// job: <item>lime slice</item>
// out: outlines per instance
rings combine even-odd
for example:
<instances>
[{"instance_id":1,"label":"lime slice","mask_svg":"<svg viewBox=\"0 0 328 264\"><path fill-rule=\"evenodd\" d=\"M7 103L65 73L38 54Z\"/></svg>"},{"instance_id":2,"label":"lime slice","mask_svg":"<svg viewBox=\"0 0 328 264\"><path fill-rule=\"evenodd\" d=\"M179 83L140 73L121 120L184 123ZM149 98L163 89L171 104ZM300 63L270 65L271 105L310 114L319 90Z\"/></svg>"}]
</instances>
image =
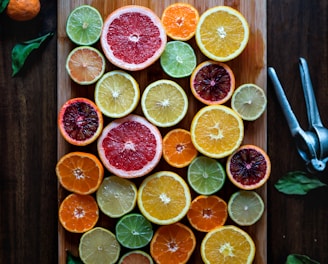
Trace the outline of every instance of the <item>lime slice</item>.
<instances>
[{"instance_id":1,"label":"lime slice","mask_svg":"<svg viewBox=\"0 0 328 264\"><path fill-rule=\"evenodd\" d=\"M267 100L266 95L263 89L256 85L251 83L247 83L249 84L244 84L237 88L234 93L231 99L231 105L232 109L236 111L240 116L243 119L247 121L253 121L257 119L262 115L266 108L267 104Z\"/></svg>"},{"instance_id":2,"label":"lime slice","mask_svg":"<svg viewBox=\"0 0 328 264\"><path fill-rule=\"evenodd\" d=\"M153 232L152 225L142 214L135 213L131 213L124 216L117 222L115 230L116 230L116 237L121 245L127 248L134 249L141 248L147 245L151 240L153 236Z\"/></svg>"},{"instance_id":3,"label":"lime slice","mask_svg":"<svg viewBox=\"0 0 328 264\"><path fill-rule=\"evenodd\" d=\"M114 70L116 71L111 71L103 75L101 79L97 82L95 90L95 101L98 106L103 114L109 117L116 118L120 118L127 115L133 111L137 106L139 102L140 96L139 86L135 79L129 74L125 72L118 70Z\"/></svg>"},{"instance_id":4,"label":"lime slice","mask_svg":"<svg viewBox=\"0 0 328 264\"><path fill-rule=\"evenodd\" d=\"M225 170L221 163L215 159L204 156L197 156L191 163L188 168L187 177L189 183L193 190L199 194L207 195L211 195L220 190L223 186L225 181L226 175Z\"/></svg>"},{"instance_id":5,"label":"lime slice","mask_svg":"<svg viewBox=\"0 0 328 264\"><path fill-rule=\"evenodd\" d=\"M247 191L241 190L232 194L229 200L228 205L228 213L231 219L236 223L241 226L248 226L252 225L258 221L261 217L264 211L264 203L260 195L254 191Z\"/></svg>"},{"instance_id":6,"label":"lime slice","mask_svg":"<svg viewBox=\"0 0 328 264\"><path fill-rule=\"evenodd\" d=\"M197 62L195 53L192 47L188 43L180 41L171 41L166 44L165 49L160 58L160 63L164 71L170 76L176 78L181 78L186 77L191 75L196 66Z\"/></svg>"},{"instance_id":7,"label":"lime slice","mask_svg":"<svg viewBox=\"0 0 328 264\"><path fill-rule=\"evenodd\" d=\"M133 210L136 204L137 194L137 190L136 186L132 181L116 176L110 176L105 178L100 186L97 191L96 196L98 205L101 211L105 214L113 218L117 218L122 216L127 213Z\"/></svg>"},{"instance_id":8,"label":"lime slice","mask_svg":"<svg viewBox=\"0 0 328 264\"><path fill-rule=\"evenodd\" d=\"M67 35L71 41L78 45L91 45L95 43L99 40L101 33L103 25L103 20L101 15L97 9L89 5L81 5L76 8L72 11L68 17L66 25L66 31Z\"/></svg>"},{"instance_id":9,"label":"lime slice","mask_svg":"<svg viewBox=\"0 0 328 264\"><path fill-rule=\"evenodd\" d=\"M120 253L120 245L116 239L114 234L110 231L104 228L100 227L96 227L83 234L80 240L79 247L79 255L83 263L87 264L110 263L116 263L119 257Z\"/></svg>"},{"instance_id":10,"label":"lime slice","mask_svg":"<svg viewBox=\"0 0 328 264\"><path fill-rule=\"evenodd\" d=\"M185 116L187 112L188 108L188 98L183 88L177 83L171 80L162 79L154 82L148 85L145 89L142 96L141 100L141 104L142 110L145 116L150 122L159 127L170 127L175 125L179 123Z\"/></svg>"}]
</instances>

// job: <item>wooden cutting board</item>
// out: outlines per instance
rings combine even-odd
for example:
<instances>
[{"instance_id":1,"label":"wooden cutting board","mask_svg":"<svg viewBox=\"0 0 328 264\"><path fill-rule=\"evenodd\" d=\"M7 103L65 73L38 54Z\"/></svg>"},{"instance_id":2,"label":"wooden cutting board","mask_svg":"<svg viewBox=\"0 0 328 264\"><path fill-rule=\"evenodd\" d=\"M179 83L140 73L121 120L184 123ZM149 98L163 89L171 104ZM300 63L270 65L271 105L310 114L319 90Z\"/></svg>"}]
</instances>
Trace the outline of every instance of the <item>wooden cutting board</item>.
<instances>
[{"instance_id":1,"label":"wooden cutting board","mask_svg":"<svg viewBox=\"0 0 328 264\"><path fill-rule=\"evenodd\" d=\"M266 39L266 0L185 0L180 2L187 2L195 6L201 15L208 8L218 5L228 5L240 11L246 18L250 26L250 38L247 47L239 57L227 63L232 68L236 78L236 87L244 83L254 83L266 90L267 79L266 68L267 64L266 55L267 50ZM58 48L57 87L58 109L62 106L65 101L75 96L83 96L93 99L94 86L81 87L73 83L66 72L65 65L68 53L75 47L66 36L65 28L68 14L76 7L82 4L88 4L97 8L105 19L113 10L122 6L132 4L146 6L152 9L160 17L165 7L177 1L171 0L71 0L58 0ZM267 263L267 211L265 210L263 217L254 225L243 229L251 235L256 245L256 254L254 263L259 264ZM259 146L266 150L267 146L267 126L266 112L262 117L254 122L245 122L245 134L244 143L251 143ZM69 233L58 223L58 263L66 263L66 255L68 250L74 255L78 255L78 244L81 235ZM155 64L143 71L131 73L139 83L141 91L151 82L157 79L168 78L161 69L160 65L157 61ZM189 110L187 116L178 126L188 129L192 118L195 113L201 106L192 96L189 89L189 78L176 80L187 91L189 98ZM64 141L58 132L58 159L67 153L77 149ZM202 263L199 250L200 243L204 234L196 232L197 244L195 251L188 263ZM232 193L237 190L227 181L218 195L227 201ZM116 222L101 214L98 224L113 230ZM202 55L197 47L194 38L188 41L194 48L199 63L207 59ZM58 202L60 203L68 193L62 187L58 185ZM267 205L267 190L265 186L257 190ZM93 144L82 150L96 153L96 148ZM106 71L116 69L108 61ZM159 166L174 171L162 162ZM185 176L186 170L179 169L178 173ZM138 114L142 114L140 106L134 111ZM105 119L104 126L110 121ZM168 130L162 130L163 134ZM234 224L228 220L228 224ZM97 48L101 49L98 43Z\"/></svg>"}]
</instances>

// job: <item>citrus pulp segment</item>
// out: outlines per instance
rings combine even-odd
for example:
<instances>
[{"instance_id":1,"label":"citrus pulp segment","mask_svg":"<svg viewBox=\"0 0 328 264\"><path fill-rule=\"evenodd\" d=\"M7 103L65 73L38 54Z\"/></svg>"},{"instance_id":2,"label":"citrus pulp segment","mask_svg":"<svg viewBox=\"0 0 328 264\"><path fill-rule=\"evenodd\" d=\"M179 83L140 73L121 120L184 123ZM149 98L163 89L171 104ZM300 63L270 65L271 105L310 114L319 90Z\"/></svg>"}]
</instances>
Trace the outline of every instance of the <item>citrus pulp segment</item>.
<instances>
[{"instance_id":1,"label":"citrus pulp segment","mask_svg":"<svg viewBox=\"0 0 328 264\"><path fill-rule=\"evenodd\" d=\"M59 220L63 227L68 231L74 233L83 233L91 229L95 226L97 222L99 217L99 213L98 206L93 196L89 195L82 195L71 193L62 201L59 207Z\"/></svg>"},{"instance_id":2,"label":"citrus pulp segment","mask_svg":"<svg viewBox=\"0 0 328 264\"><path fill-rule=\"evenodd\" d=\"M112 175L103 179L103 181L97 191L96 196L97 202L100 209L104 214L112 218L117 218L122 216L128 213L134 209L136 204L137 194L137 188L134 182L127 179Z\"/></svg>"},{"instance_id":3,"label":"citrus pulp segment","mask_svg":"<svg viewBox=\"0 0 328 264\"><path fill-rule=\"evenodd\" d=\"M239 148L227 158L226 169L227 175L231 182L236 186L241 189L250 190L256 189L260 187L266 183L270 175L271 171L271 163L269 157L265 151L261 148L255 145L247 144L249 145L244 145Z\"/></svg>"},{"instance_id":4,"label":"citrus pulp segment","mask_svg":"<svg viewBox=\"0 0 328 264\"><path fill-rule=\"evenodd\" d=\"M131 250L133 251L129 251L122 256L119 261L118 264L152 264L154 263L153 260L150 255L146 252L141 250Z\"/></svg>"},{"instance_id":5,"label":"citrus pulp segment","mask_svg":"<svg viewBox=\"0 0 328 264\"><path fill-rule=\"evenodd\" d=\"M158 16L150 9L143 6L133 5L128 5L114 10L105 20L101 36L101 44L104 54L111 63L120 68L131 71L136 71L144 69L154 63L161 55L164 50L167 40L165 30Z\"/></svg>"},{"instance_id":6,"label":"citrus pulp segment","mask_svg":"<svg viewBox=\"0 0 328 264\"><path fill-rule=\"evenodd\" d=\"M104 173L104 169L102 164L96 156L90 153L82 152L70 152L60 158L56 165L56 173L58 180L63 187L68 190L72 192L84 195L93 193L98 189L103 179Z\"/></svg>"},{"instance_id":7,"label":"citrus pulp segment","mask_svg":"<svg viewBox=\"0 0 328 264\"><path fill-rule=\"evenodd\" d=\"M145 116L150 122L159 127L169 127L173 126L177 124L184 118L187 113L188 107L188 99L186 93L182 87L177 83L171 80L162 79L151 83L146 87L142 95L141 100L141 104L142 110Z\"/></svg>"},{"instance_id":8,"label":"citrus pulp segment","mask_svg":"<svg viewBox=\"0 0 328 264\"><path fill-rule=\"evenodd\" d=\"M232 109L236 111L240 115L242 119L249 121L253 121L259 118L264 112L266 108L267 104L267 98L265 93L263 89L256 85L251 83L247 83L240 86L236 89L231 99L231 105Z\"/></svg>"},{"instance_id":9,"label":"citrus pulp segment","mask_svg":"<svg viewBox=\"0 0 328 264\"><path fill-rule=\"evenodd\" d=\"M67 35L71 41L78 45L85 46L92 45L98 41L100 37L102 30L103 24L103 20L101 15L97 9L89 5L82 5L75 8L69 15L66 24L66 31Z\"/></svg>"},{"instance_id":10,"label":"citrus pulp segment","mask_svg":"<svg viewBox=\"0 0 328 264\"><path fill-rule=\"evenodd\" d=\"M187 226L179 222L173 224L161 226L157 229L152 240L150 244L150 251L151 255L157 264L171 264L169 263L182 264L187 263L191 256L194 251L196 244L196 239L194 234L192 230Z\"/></svg>"},{"instance_id":11,"label":"citrus pulp segment","mask_svg":"<svg viewBox=\"0 0 328 264\"><path fill-rule=\"evenodd\" d=\"M97 83L95 89L95 102L96 104L104 115L113 118L120 118L125 116L131 113L137 106L139 102L140 96L139 84L137 82L133 77L133 76L125 72L119 70L116 70L105 73Z\"/></svg>"},{"instance_id":12,"label":"citrus pulp segment","mask_svg":"<svg viewBox=\"0 0 328 264\"><path fill-rule=\"evenodd\" d=\"M191 201L191 196L189 188L183 178L176 173L171 171L159 171L145 178L139 187L137 201L138 206L142 214L150 221L156 224L163 225L171 224L179 221L187 214Z\"/></svg>"},{"instance_id":13,"label":"citrus pulp segment","mask_svg":"<svg viewBox=\"0 0 328 264\"><path fill-rule=\"evenodd\" d=\"M95 83L104 73L106 64L104 57L100 51L92 47L86 46L81 46L73 49L69 54L66 61L66 69L69 75L73 81L81 85L89 85Z\"/></svg>"},{"instance_id":14,"label":"citrus pulp segment","mask_svg":"<svg viewBox=\"0 0 328 264\"><path fill-rule=\"evenodd\" d=\"M241 226L249 226L254 224L260 219L263 214L264 210L264 203L260 195L254 191L247 191L241 190L232 194L229 200L228 205L228 209L229 217L237 224Z\"/></svg>"},{"instance_id":15,"label":"citrus pulp segment","mask_svg":"<svg viewBox=\"0 0 328 264\"><path fill-rule=\"evenodd\" d=\"M188 168L187 175L188 182L191 187L196 193L204 195L209 195L213 194L221 189L225 183L226 175L225 169L218 160L205 156L198 156L191 162Z\"/></svg>"},{"instance_id":16,"label":"citrus pulp segment","mask_svg":"<svg viewBox=\"0 0 328 264\"><path fill-rule=\"evenodd\" d=\"M248 264L252 264L254 259L255 253L255 246L254 242L248 233L237 227L232 225L227 225L215 229L207 233L203 239L201 243L201 256L204 263L209 264L215 264L219 263L228 264L243 263Z\"/></svg>"},{"instance_id":17,"label":"citrus pulp segment","mask_svg":"<svg viewBox=\"0 0 328 264\"><path fill-rule=\"evenodd\" d=\"M193 145L191 140L191 136L189 131L181 128L178 128L171 130L164 136L163 141L163 156L167 163L173 167L182 168L189 165L192 160L196 157L198 153L197 149Z\"/></svg>"},{"instance_id":18,"label":"citrus pulp segment","mask_svg":"<svg viewBox=\"0 0 328 264\"><path fill-rule=\"evenodd\" d=\"M221 105L210 105L202 108L196 113L192 121L190 130L193 144L200 153L212 158L223 158L228 156L239 147L242 142L244 135L244 126L242 120L237 113L227 106Z\"/></svg>"},{"instance_id":19,"label":"citrus pulp segment","mask_svg":"<svg viewBox=\"0 0 328 264\"><path fill-rule=\"evenodd\" d=\"M195 35L196 42L202 53L209 58L213 60L222 62L231 60L240 55L247 45L249 38L249 26L244 16L237 10L228 6L217 6L208 9L200 16Z\"/></svg>"},{"instance_id":20,"label":"citrus pulp segment","mask_svg":"<svg viewBox=\"0 0 328 264\"><path fill-rule=\"evenodd\" d=\"M192 73L190 80L190 85L192 93L199 101L207 105L218 104L222 104L226 102L230 99L234 92L235 88L235 77L233 72L230 67L226 64L221 62L209 61L204 61L197 66Z\"/></svg>"},{"instance_id":21,"label":"citrus pulp segment","mask_svg":"<svg viewBox=\"0 0 328 264\"><path fill-rule=\"evenodd\" d=\"M153 230L152 225L142 214L136 213L131 213L123 216L116 224L115 229L116 237L120 244L126 248L135 249L144 247L149 244L153 236Z\"/></svg>"},{"instance_id":22,"label":"citrus pulp segment","mask_svg":"<svg viewBox=\"0 0 328 264\"><path fill-rule=\"evenodd\" d=\"M190 4L186 3L173 3L165 8L162 14L161 20L164 27L167 35L171 38L175 40L186 41L192 38L195 34L196 28L199 18L199 12L195 7Z\"/></svg>"},{"instance_id":23,"label":"citrus pulp segment","mask_svg":"<svg viewBox=\"0 0 328 264\"><path fill-rule=\"evenodd\" d=\"M162 137L158 128L149 122L143 117L138 115L131 114L125 117L111 121L103 130L98 140L97 148L100 159L108 170L115 175L126 178L131 178L140 177L145 175L153 170L159 162L162 155Z\"/></svg>"},{"instance_id":24,"label":"citrus pulp segment","mask_svg":"<svg viewBox=\"0 0 328 264\"><path fill-rule=\"evenodd\" d=\"M165 73L174 78L181 78L186 77L191 75L196 66L197 62L195 53L192 47L188 43L180 41L171 41L166 44L165 49L160 58L160 62L161 66Z\"/></svg>"},{"instance_id":25,"label":"citrus pulp segment","mask_svg":"<svg viewBox=\"0 0 328 264\"><path fill-rule=\"evenodd\" d=\"M86 98L78 97L67 100L60 109L58 116L58 124L59 130L64 139L71 144L79 146L84 146L90 144L96 140L100 134L103 128L103 117L101 112L94 102Z\"/></svg>"},{"instance_id":26,"label":"citrus pulp segment","mask_svg":"<svg viewBox=\"0 0 328 264\"><path fill-rule=\"evenodd\" d=\"M228 215L227 204L224 200L219 197L215 195L206 196L204 195L198 195L191 203L191 205L187 215L188 220L192 227L199 231L204 232L208 232L214 229L224 225L227 219Z\"/></svg>"},{"instance_id":27,"label":"citrus pulp segment","mask_svg":"<svg viewBox=\"0 0 328 264\"><path fill-rule=\"evenodd\" d=\"M84 264L96 264L103 263L114 264L118 260L121 250L120 245L116 239L115 235L107 229L100 227L96 227L83 234L80 239L79 248L79 255Z\"/></svg>"}]
</instances>

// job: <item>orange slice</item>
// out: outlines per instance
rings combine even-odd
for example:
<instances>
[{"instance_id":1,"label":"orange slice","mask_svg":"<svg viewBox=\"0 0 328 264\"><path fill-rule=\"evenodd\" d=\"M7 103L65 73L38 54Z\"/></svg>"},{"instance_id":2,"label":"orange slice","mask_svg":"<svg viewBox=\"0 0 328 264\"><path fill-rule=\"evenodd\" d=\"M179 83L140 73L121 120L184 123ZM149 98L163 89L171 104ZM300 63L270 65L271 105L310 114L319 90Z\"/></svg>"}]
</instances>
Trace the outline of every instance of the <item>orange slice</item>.
<instances>
[{"instance_id":1,"label":"orange slice","mask_svg":"<svg viewBox=\"0 0 328 264\"><path fill-rule=\"evenodd\" d=\"M181 168L189 165L193 159L197 156L198 152L192 143L191 138L190 132L181 128L177 128L170 131L164 136L163 141L163 156L166 161L170 165L174 167Z\"/></svg>"},{"instance_id":2,"label":"orange slice","mask_svg":"<svg viewBox=\"0 0 328 264\"><path fill-rule=\"evenodd\" d=\"M161 264L168 264L172 263L179 264L187 263L195 248L196 244L196 239L194 234L190 228L183 224L178 222L170 225L160 226L155 233L150 245L150 252L156 263Z\"/></svg>"},{"instance_id":3,"label":"orange slice","mask_svg":"<svg viewBox=\"0 0 328 264\"><path fill-rule=\"evenodd\" d=\"M90 153L80 152L72 152L65 155L57 162L56 169L56 173L59 181L62 186L66 189L72 192L84 195L93 193L98 189L103 179L104 173L104 169L102 164L96 156Z\"/></svg>"},{"instance_id":4,"label":"orange slice","mask_svg":"<svg viewBox=\"0 0 328 264\"><path fill-rule=\"evenodd\" d=\"M175 40L187 41L192 38L195 34L197 24L199 19L199 15L198 11L195 7L190 4L186 3L175 3L166 7L162 15L161 20L165 29L167 35L171 38Z\"/></svg>"}]
</instances>

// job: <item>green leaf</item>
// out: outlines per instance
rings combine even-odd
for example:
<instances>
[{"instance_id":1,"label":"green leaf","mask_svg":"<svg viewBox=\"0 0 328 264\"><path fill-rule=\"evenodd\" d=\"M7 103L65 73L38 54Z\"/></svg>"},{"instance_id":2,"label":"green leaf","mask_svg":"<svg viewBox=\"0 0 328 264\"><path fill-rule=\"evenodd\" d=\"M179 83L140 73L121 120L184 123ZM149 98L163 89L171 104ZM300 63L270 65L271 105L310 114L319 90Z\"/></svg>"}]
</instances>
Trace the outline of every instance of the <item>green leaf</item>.
<instances>
[{"instance_id":1,"label":"green leaf","mask_svg":"<svg viewBox=\"0 0 328 264\"><path fill-rule=\"evenodd\" d=\"M321 187L326 186L326 184L322 183L318 178L312 177L308 177L306 173L301 171L292 171L294 172L289 172L280 179L278 181L275 185L275 188L279 191L285 194L304 195L308 193L311 190Z\"/></svg>"},{"instance_id":2,"label":"green leaf","mask_svg":"<svg viewBox=\"0 0 328 264\"><path fill-rule=\"evenodd\" d=\"M74 256L68 251L67 252L67 259L66 263L69 264L83 264L83 263L79 258Z\"/></svg>"},{"instance_id":3,"label":"green leaf","mask_svg":"<svg viewBox=\"0 0 328 264\"><path fill-rule=\"evenodd\" d=\"M39 48L44 41L48 38L52 36L53 36L54 33L50 32L40 37L20 43L16 44L12 50L12 55L11 53L12 59L12 72L13 70L12 76L15 76L21 69L23 67L26 60L32 51Z\"/></svg>"},{"instance_id":4,"label":"green leaf","mask_svg":"<svg viewBox=\"0 0 328 264\"><path fill-rule=\"evenodd\" d=\"M2 13L6 8L9 2L9 0L0 0L0 13Z\"/></svg>"},{"instance_id":5,"label":"green leaf","mask_svg":"<svg viewBox=\"0 0 328 264\"><path fill-rule=\"evenodd\" d=\"M284 264L320 264L320 263L316 261L309 258L308 256L296 254L290 254L287 258L286 263Z\"/></svg>"}]
</instances>

